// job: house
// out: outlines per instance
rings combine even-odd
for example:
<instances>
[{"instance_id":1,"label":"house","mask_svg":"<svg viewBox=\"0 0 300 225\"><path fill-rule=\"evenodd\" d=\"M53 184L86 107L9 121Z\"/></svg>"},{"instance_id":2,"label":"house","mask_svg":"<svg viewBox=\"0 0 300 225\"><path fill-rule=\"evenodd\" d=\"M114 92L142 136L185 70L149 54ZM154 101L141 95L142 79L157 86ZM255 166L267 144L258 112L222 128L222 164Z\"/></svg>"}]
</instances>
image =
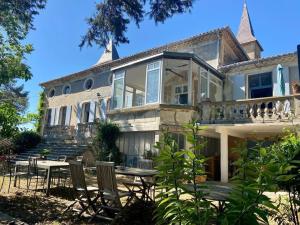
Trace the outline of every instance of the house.
<instances>
[{"instance_id":1,"label":"house","mask_svg":"<svg viewBox=\"0 0 300 225\"><path fill-rule=\"evenodd\" d=\"M46 82L41 84L47 95L45 99L45 108L46 112L42 132L44 137L49 140L72 140L78 142L89 142L95 133L95 120L108 119L120 126L122 135L118 143L121 152L127 155L127 160L133 163L147 151L155 151L154 144L160 137L165 128L172 132L181 148L188 147L182 132L182 125L194 119L207 127L201 134L207 140L206 156L210 157L207 168L210 178L227 182L234 169L231 163L239 157L230 150L239 142L247 141L249 145L255 143L258 139L268 141L282 133L283 128L290 127L299 122L300 114L300 95L293 93L292 82L299 82L299 59L296 52L269 57L261 59L262 46L255 36L246 3L244 3L242 18L237 36L235 36L229 27L224 27L126 57L120 58L114 45L111 41L107 48L97 63L86 70Z\"/></svg>"}]
</instances>

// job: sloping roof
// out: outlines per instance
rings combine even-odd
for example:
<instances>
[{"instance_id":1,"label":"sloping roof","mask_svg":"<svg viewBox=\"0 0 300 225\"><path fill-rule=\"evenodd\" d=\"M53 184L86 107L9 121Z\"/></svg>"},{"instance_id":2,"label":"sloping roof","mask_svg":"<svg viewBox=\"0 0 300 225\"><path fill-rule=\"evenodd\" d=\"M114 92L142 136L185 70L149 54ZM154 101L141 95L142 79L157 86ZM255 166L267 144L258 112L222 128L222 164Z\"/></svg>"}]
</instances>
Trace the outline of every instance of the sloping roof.
<instances>
[{"instance_id":1,"label":"sloping roof","mask_svg":"<svg viewBox=\"0 0 300 225\"><path fill-rule=\"evenodd\" d=\"M107 62L112 61L118 59L119 59L119 55L115 46L113 42L111 41L113 40L110 40L103 53L96 64L97 65Z\"/></svg>"},{"instance_id":2,"label":"sloping roof","mask_svg":"<svg viewBox=\"0 0 300 225\"><path fill-rule=\"evenodd\" d=\"M249 14L248 8L245 0L243 7L243 10L239 28L237 36L237 40L242 44L251 42L256 41L261 49L262 49L262 47L258 41L255 36L254 31Z\"/></svg>"},{"instance_id":3,"label":"sloping roof","mask_svg":"<svg viewBox=\"0 0 300 225\"><path fill-rule=\"evenodd\" d=\"M212 37L216 37L216 38L220 35L224 34L224 36L228 37L235 48L233 49L244 61L249 59L247 55L228 26L225 27L220 28L203 33L193 36L189 38L174 42L158 47L157 47L119 59L98 64L92 67L82 71L65 76L56 79L41 83L40 86L46 86L54 82L59 82L65 80L75 79L83 76L93 72L97 72L103 70L108 69L112 67L118 66L131 61L155 55L161 53L165 51L175 51L180 48L184 46L188 46L195 42L203 40L208 40Z\"/></svg>"},{"instance_id":4,"label":"sloping roof","mask_svg":"<svg viewBox=\"0 0 300 225\"><path fill-rule=\"evenodd\" d=\"M270 65L278 62L280 63L288 61L296 60L297 58L297 53L295 52L291 52L293 53L288 53L272 56L264 58L254 59L242 62L240 62L224 66L218 68L219 71L223 73L231 72L232 71L238 69L245 69L252 66L258 67L259 66L265 66L269 64Z\"/></svg>"}]
</instances>

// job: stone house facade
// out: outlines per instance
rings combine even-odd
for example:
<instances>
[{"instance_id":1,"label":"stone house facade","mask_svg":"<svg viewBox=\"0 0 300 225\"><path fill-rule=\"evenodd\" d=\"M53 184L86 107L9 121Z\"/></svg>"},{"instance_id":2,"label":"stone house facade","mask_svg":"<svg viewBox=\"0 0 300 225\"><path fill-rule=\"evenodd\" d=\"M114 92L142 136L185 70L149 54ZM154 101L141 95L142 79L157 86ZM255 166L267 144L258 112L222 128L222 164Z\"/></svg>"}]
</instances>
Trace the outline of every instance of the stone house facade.
<instances>
[{"instance_id":1,"label":"stone house facade","mask_svg":"<svg viewBox=\"0 0 300 225\"><path fill-rule=\"evenodd\" d=\"M281 134L283 129L299 122L300 114L300 95L293 92L292 83L299 82L299 70L297 52L264 58L261 57L262 46L254 35L253 29L246 4L245 3L238 35L235 36L229 27L219 28L196 36L142 52L120 59L114 44L110 43L96 65L83 71L42 83L41 85L47 94L45 108L47 112L44 119L42 133L47 140L65 140L69 139L78 142L89 142L95 133L95 121L108 119L121 127L122 135L118 143L120 149L127 157L127 162L132 165L148 151L156 151L154 145L159 139L164 128L168 128L174 135L180 147L184 148L188 145L182 133L182 125L194 119L207 127L201 134L206 139L208 144L204 153L211 158L207 168L210 178L227 182L234 169L232 163L238 156L230 151L239 141L246 141L251 145L260 138L270 142L273 137Z\"/></svg>"}]
</instances>

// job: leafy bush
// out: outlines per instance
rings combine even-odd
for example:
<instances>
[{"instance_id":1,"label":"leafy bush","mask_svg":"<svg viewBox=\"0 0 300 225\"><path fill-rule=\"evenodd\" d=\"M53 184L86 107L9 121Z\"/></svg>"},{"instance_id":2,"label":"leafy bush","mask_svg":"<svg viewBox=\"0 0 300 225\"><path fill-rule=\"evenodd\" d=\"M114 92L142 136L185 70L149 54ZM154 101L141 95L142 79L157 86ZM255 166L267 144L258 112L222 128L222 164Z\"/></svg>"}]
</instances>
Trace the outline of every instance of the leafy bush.
<instances>
[{"instance_id":1,"label":"leafy bush","mask_svg":"<svg viewBox=\"0 0 300 225\"><path fill-rule=\"evenodd\" d=\"M31 131L25 131L16 135L14 139L14 142L19 152L25 149L29 149L34 147L38 145L41 141L41 137L38 133Z\"/></svg>"},{"instance_id":2,"label":"leafy bush","mask_svg":"<svg viewBox=\"0 0 300 225\"><path fill-rule=\"evenodd\" d=\"M112 161L118 164L119 163L121 162L121 154L118 147L116 146L116 142L119 137L121 133L119 128L116 124L105 121L106 122L101 122L99 123L96 137L93 142L94 148L94 150L96 153L98 160L105 161Z\"/></svg>"},{"instance_id":3,"label":"leafy bush","mask_svg":"<svg viewBox=\"0 0 300 225\"><path fill-rule=\"evenodd\" d=\"M157 204L156 217L159 224L188 224L201 225L208 224L211 220L214 211L210 202L204 199L204 191L199 188L199 186L205 186L205 184L198 184L196 180L197 176L206 174L205 173L204 167L206 159L201 152L205 144L201 143L199 133L202 129L196 123L192 123L185 126L187 140L190 144L190 148L183 150L179 149L178 145L169 133L165 133L162 141L158 143L156 147L158 148L160 153L156 160L157 166L159 173L157 176L158 185L157 189L161 193L157 195L158 206ZM187 194L192 197L188 199L184 198ZM185 185L189 183L192 185Z\"/></svg>"},{"instance_id":4,"label":"leafy bush","mask_svg":"<svg viewBox=\"0 0 300 225\"><path fill-rule=\"evenodd\" d=\"M137 200L137 201L130 205L124 208L111 224L112 225L142 225L155 225L154 215L155 205L153 202L146 202L139 200Z\"/></svg>"}]
</instances>

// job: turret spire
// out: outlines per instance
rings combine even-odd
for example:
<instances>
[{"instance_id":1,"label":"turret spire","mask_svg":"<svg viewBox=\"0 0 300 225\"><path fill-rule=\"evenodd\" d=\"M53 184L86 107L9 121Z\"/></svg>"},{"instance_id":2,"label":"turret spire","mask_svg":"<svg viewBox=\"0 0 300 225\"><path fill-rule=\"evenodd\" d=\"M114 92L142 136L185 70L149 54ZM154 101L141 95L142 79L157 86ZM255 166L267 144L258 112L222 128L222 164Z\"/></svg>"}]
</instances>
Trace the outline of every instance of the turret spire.
<instances>
[{"instance_id":1,"label":"turret spire","mask_svg":"<svg viewBox=\"0 0 300 225\"><path fill-rule=\"evenodd\" d=\"M237 36L237 39L247 53L250 58L251 59L256 58L260 58L261 52L263 49L259 42L256 38L254 34L254 30L251 21L249 14L247 5L246 0L244 0L243 6L243 10L240 24Z\"/></svg>"},{"instance_id":2,"label":"turret spire","mask_svg":"<svg viewBox=\"0 0 300 225\"><path fill-rule=\"evenodd\" d=\"M97 65L105 62L112 61L120 58L119 57L119 56L116 48L112 40L110 40L104 51L102 55L96 64Z\"/></svg>"}]
</instances>

